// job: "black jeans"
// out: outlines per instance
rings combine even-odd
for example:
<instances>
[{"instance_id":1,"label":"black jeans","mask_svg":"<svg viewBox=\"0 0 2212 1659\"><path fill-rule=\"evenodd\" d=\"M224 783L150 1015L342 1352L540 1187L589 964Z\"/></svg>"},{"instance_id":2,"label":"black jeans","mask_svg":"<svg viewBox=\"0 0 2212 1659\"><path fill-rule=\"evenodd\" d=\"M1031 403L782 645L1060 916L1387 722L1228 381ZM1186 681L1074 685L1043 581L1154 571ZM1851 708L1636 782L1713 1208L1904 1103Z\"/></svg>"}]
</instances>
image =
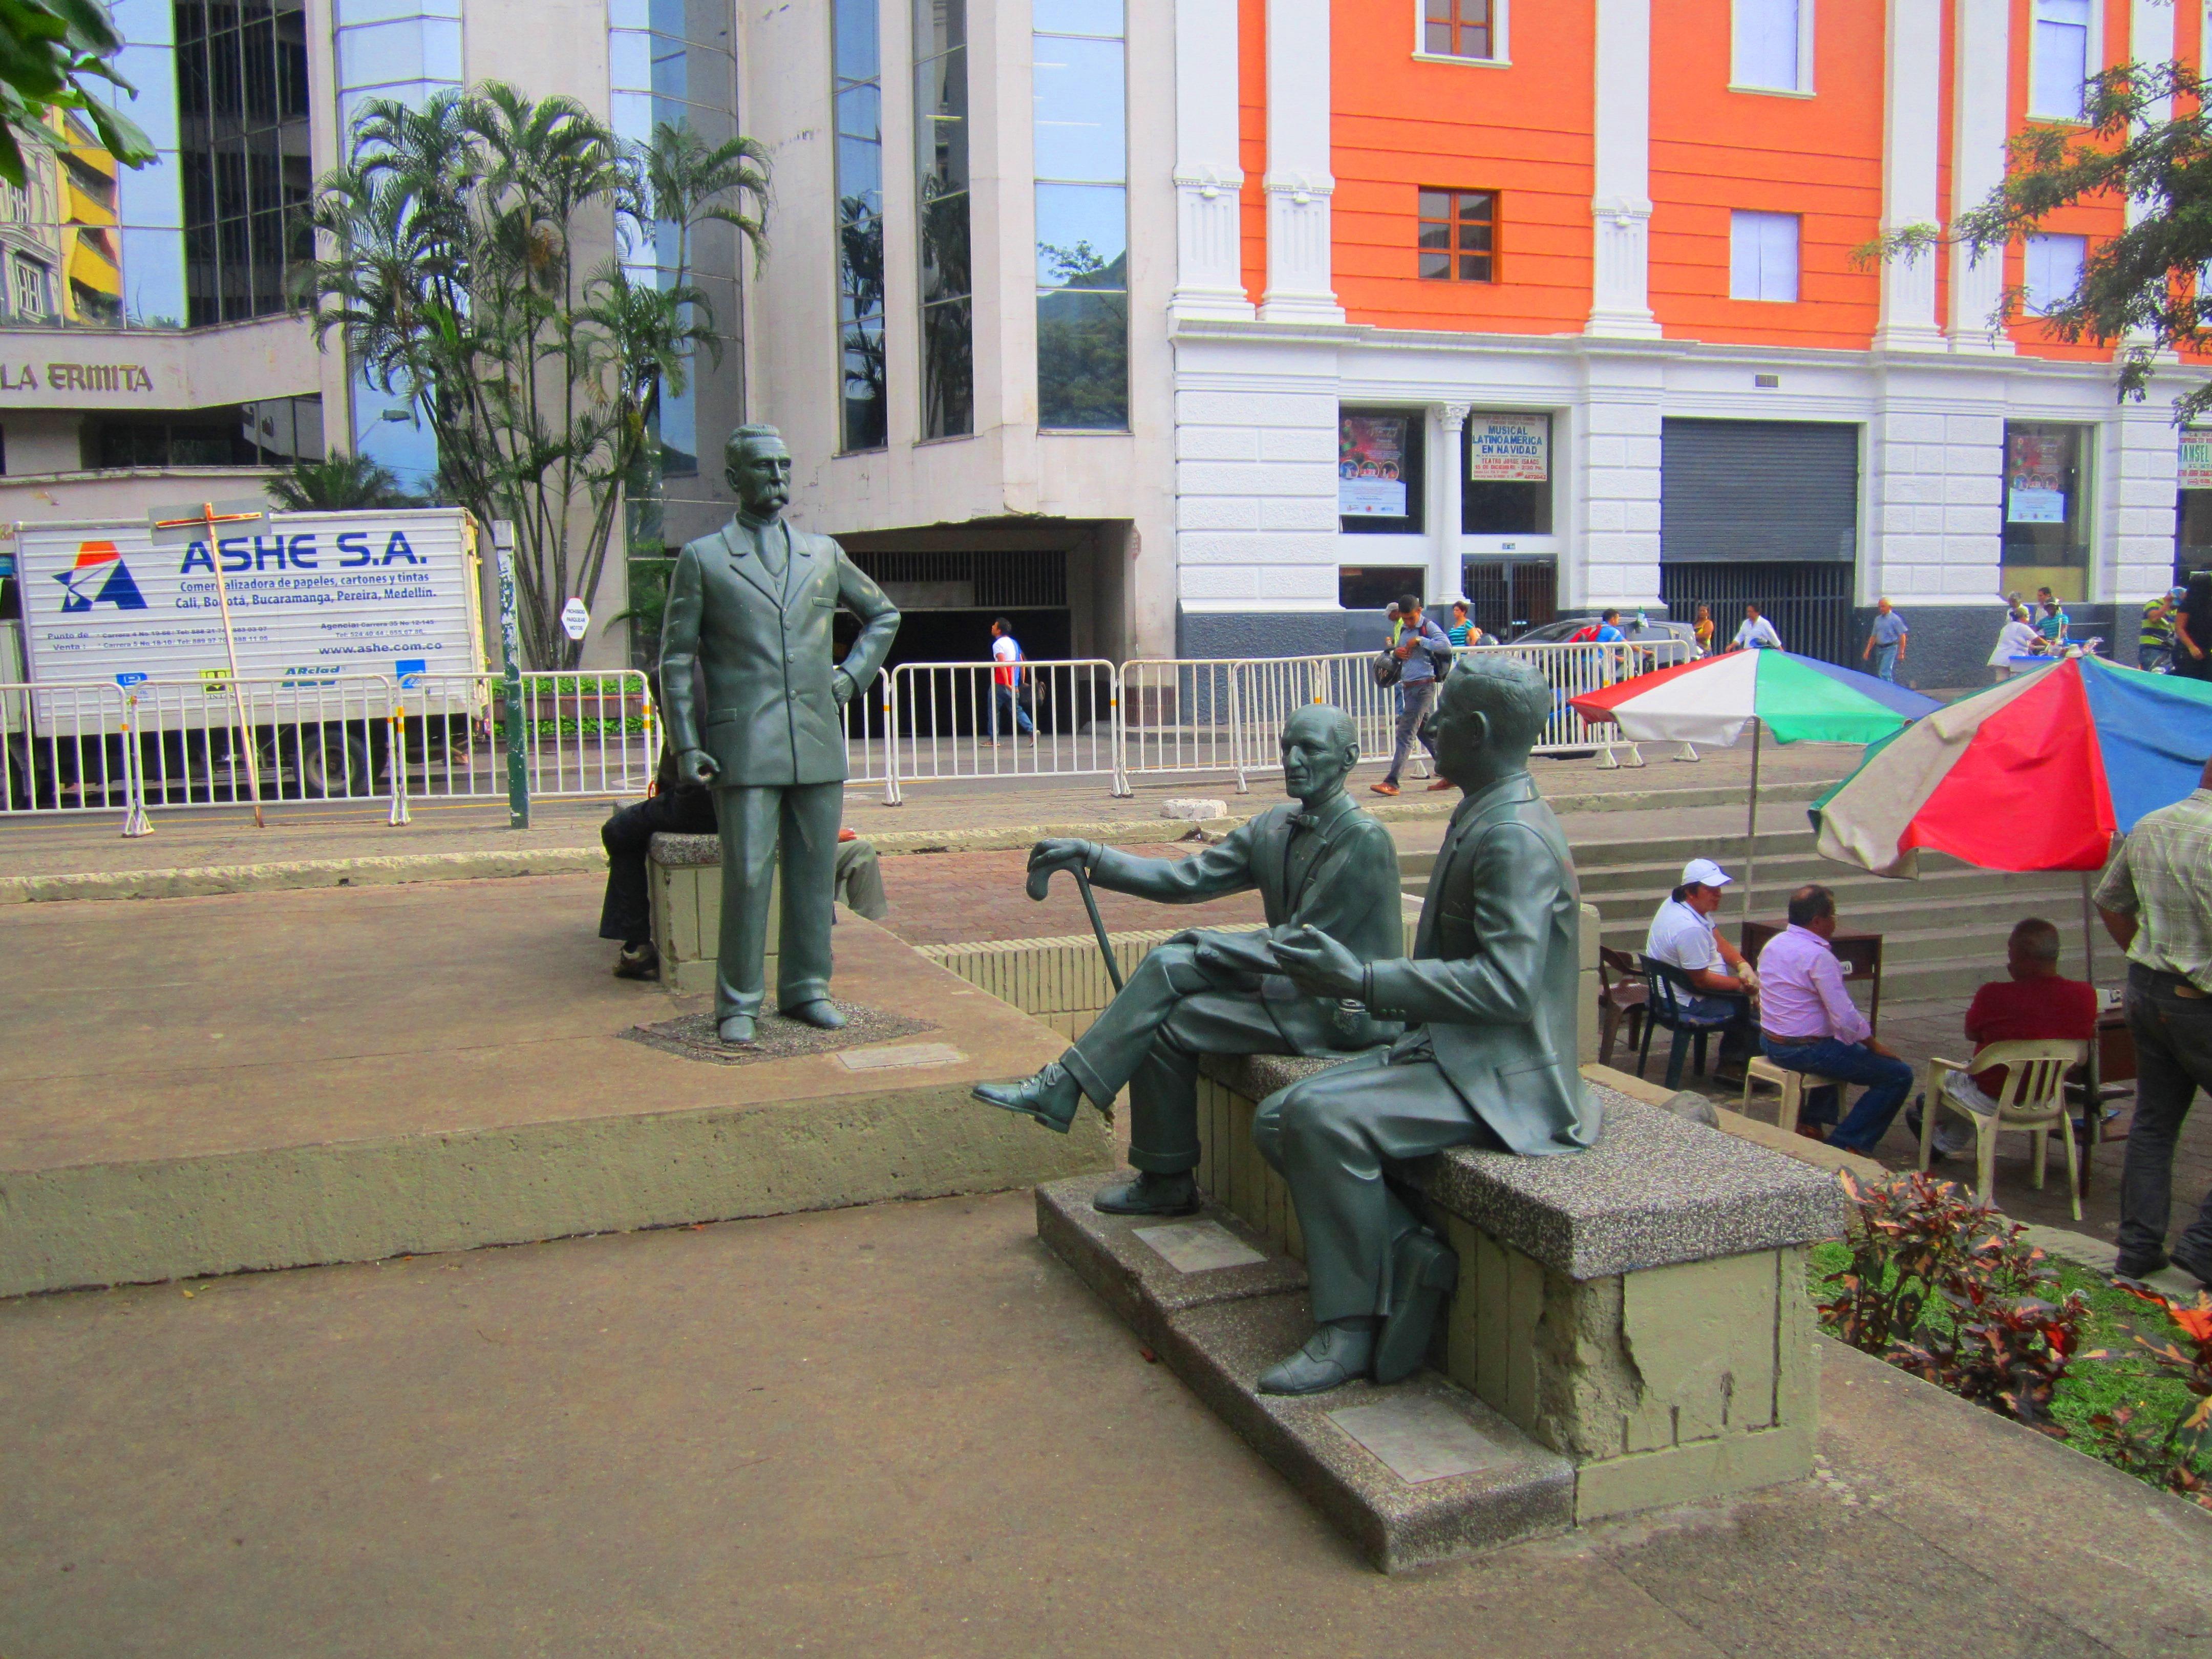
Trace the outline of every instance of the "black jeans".
<instances>
[{"instance_id":1,"label":"black jeans","mask_svg":"<svg viewBox=\"0 0 2212 1659\"><path fill-rule=\"evenodd\" d=\"M599 936L632 946L650 939L649 896L646 863L653 833L715 834L717 823L712 792L699 787L669 790L616 811L603 826L601 837L610 861Z\"/></svg>"},{"instance_id":2,"label":"black jeans","mask_svg":"<svg viewBox=\"0 0 2212 1659\"><path fill-rule=\"evenodd\" d=\"M2126 1146L2120 1197L2121 1216L2117 1239L2122 1261L2132 1266L2155 1261L2163 1251L2171 1212L2172 1156L2176 1139L2199 1087L2212 1094L2212 999L2185 998L2176 994L2177 978L2130 963L2125 1008L2137 1055L2136 1103ZM2192 1268L2212 1268L2212 1192L2209 1192L2175 1247Z\"/></svg>"}]
</instances>

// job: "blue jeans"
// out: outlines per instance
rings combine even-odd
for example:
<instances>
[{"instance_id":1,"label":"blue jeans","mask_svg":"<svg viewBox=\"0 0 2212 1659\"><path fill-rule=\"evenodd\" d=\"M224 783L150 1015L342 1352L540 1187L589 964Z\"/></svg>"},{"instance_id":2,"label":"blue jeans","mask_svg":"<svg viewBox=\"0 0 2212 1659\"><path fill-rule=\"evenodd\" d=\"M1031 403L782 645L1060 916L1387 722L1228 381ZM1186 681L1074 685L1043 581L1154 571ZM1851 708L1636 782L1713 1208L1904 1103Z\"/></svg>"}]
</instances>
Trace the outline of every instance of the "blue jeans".
<instances>
[{"instance_id":1,"label":"blue jeans","mask_svg":"<svg viewBox=\"0 0 2212 1659\"><path fill-rule=\"evenodd\" d=\"M1878 645L1875 652L1875 673L1883 682L1895 683L1899 648L1896 645Z\"/></svg>"},{"instance_id":2,"label":"blue jeans","mask_svg":"<svg viewBox=\"0 0 2212 1659\"><path fill-rule=\"evenodd\" d=\"M1847 1044L1831 1038L1784 1044L1767 1036L1762 1038L1765 1056L1786 1069L1866 1085L1859 1100L1829 1137L1829 1144L1868 1155L1886 1133L1912 1089L1915 1073L1908 1061L1876 1054L1863 1043Z\"/></svg>"},{"instance_id":3,"label":"blue jeans","mask_svg":"<svg viewBox=\"0 0 2212 1659\"><path fill-rule=\"evenodd\" d=\"M1028 713L1020 704L1014 686L995 685L990 735L995 739L1003 730L1024 735L1032 733L1034 727Z\"/></svg>"}]
</instances>

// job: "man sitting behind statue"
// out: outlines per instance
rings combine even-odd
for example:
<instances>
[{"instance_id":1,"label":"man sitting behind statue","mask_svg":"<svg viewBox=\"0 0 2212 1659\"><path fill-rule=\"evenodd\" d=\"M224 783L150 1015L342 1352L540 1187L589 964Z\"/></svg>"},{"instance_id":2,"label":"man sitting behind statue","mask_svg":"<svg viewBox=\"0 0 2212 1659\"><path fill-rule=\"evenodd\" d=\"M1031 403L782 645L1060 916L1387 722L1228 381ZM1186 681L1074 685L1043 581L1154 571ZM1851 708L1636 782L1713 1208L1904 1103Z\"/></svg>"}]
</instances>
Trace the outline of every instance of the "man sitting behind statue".
<instances>
[{"instance_id":1,"label":"man sitting behind statue","mask_svg":"<svg viewBox=\"0 0 2212 1659\"><path fill-rule=\"evenodd\" d=\"M1125 1085L1130 1090L1133 1182L1107 1187L1093 1200L1107 1213L1185 1214L1198 1207L1197 1073L1201 1054L1317 1054L1368 1048L1397 1031L1331 998L1300 994L1275 964L1269 942L1298 929L1318 929L1358 963L1404 953L1398 857L1389 831L1343 793L1345 781L1359 757L1357 728L1341 710L1316 704L1292 714L1279 738L1285 790L1295 800L1255 816L1218 843L1182 860L1141 858L1085 840L1046 840L1032 849L1030 872L1081 867L1097 886L1172 903L1194 902L1258 888L1268 924L1263 933L1186 932L1153 949L1089 1030L1055 1062L1019 1084L978 1085L976 1097L1066 1133L1085 1096L1105 1110Z\"/></svg>"},{"instance_id":2,"label":"man sitting behind statue","mask_svg":"<svg viewBox=\"0 0 2212 1659\"><path fill-rule=\"evenodd\" d=\"M1443 692L1437 735L1439 770L1464 792L1433 868L1412 958L1362 963L1337 942L1309 929L1279 939L1273 955L1296 985L1315 997L1353 1000L1378 1019L1413 1022L1392 1047L1316 1074L1261 1103L1254 1143L1289 1185L1304 1237L1316 1331L1305 1345L1258 1378L1264 1393L1314 1394L1370 1373L1381 1382L1395 1382L1420 1364L1443 1298L1456 1281L1456 1259L1387 1185L1386 1165L1462 1146L1536 1156L1578 1151L1596 1142L1600 1115L1577 1070L1580 923L1578 884L1563 832L1528 772L1528 754L1553 710L1552 688L1533 665L1503 657L1470 656L1454 668Z\"/></svg>"}]
</instances>

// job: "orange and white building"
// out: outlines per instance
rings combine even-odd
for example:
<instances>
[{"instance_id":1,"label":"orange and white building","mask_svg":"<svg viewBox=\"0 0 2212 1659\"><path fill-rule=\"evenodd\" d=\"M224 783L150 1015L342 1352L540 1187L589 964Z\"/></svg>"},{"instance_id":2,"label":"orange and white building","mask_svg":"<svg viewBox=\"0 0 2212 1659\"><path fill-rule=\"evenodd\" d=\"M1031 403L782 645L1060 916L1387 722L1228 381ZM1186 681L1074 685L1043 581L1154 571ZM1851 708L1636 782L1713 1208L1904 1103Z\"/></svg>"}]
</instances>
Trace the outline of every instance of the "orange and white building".
<instances>
[{"instance_id":1,"label":"orange and white building","mask_svg":"<svg viewBox=\"0 0 2212 1659\"><path fill-rule=\"evenodd\" d=\"M1593 611L1766 602L1791 646L1854 657L1873 600L1887 593L1908 617L1920 684L1977 683L2008 592L2054 587L2075 623L2132 652L2133 605L2212 553L2211 477L2182 472L2168 405L2187 368L2139 404L2117 403L2111 353L2058 343L2033 316L1991 327L2008 286L2036 304L2069 291L2086 248L2122 227L2120 204L2078 209L2002 258L1865 264L1854 252L1900 226L1946 222L1996 185L2014 134L2077 116L2083 76L2125 61L2203 61L2204 0L845 0L746 23L744 126L776 151L779 220L746 330L756 416L781 423L801 459L800 510L885 564L1058 559L1066 628L1045 643L1085 654L1209 656L1366 647L1389 596L1471 597L1490 626ZM1097 398L1100 337L1070 319L1106 315L1086 286L1115 290L1126 313L1126 395ZM832 246L872 175L880 279L855 289ZM934 212L958 197L965 264L949 283ZM947 319L970 377L947 424ZM1112 156L1085 149L1117 96L1123 125ZM1097 258L1056 264L1076 225ZM1091 378L1069 392L1071 337Z\"/></svg>"}]
</instances>

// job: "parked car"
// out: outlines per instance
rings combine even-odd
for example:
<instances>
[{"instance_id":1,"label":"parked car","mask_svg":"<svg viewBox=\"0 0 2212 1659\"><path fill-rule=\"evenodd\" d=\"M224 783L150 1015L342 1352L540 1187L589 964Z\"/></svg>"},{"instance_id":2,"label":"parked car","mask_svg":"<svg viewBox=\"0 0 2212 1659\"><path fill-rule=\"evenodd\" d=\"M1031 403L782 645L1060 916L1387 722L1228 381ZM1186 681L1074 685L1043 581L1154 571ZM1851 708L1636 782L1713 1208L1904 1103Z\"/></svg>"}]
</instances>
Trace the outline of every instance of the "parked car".
<instances>
[{"instance_id":1,"label":"parked car","mask_svg":"<svg viewBox=\"0 0 2212 1659\"><path fill-rule=\"evenodd\" d=\"M1632 617L1624 617L1620 625L1631 643L1649 644L1662 639L1678 639L1685 641L1692 655L1695 650L1695 634L1690 623L1667 620L1639 622ZM1514 637L1509 643L1519 645L1564 643L1577 632L1595 625L1596 618L1585 617L1560 619L1533 628Z\"/></svg>"}]
</instances>

